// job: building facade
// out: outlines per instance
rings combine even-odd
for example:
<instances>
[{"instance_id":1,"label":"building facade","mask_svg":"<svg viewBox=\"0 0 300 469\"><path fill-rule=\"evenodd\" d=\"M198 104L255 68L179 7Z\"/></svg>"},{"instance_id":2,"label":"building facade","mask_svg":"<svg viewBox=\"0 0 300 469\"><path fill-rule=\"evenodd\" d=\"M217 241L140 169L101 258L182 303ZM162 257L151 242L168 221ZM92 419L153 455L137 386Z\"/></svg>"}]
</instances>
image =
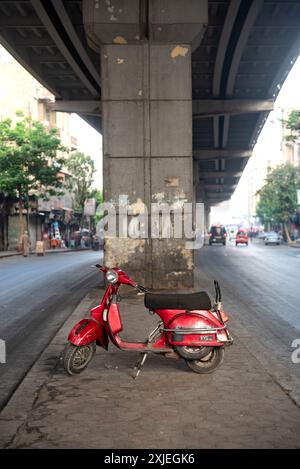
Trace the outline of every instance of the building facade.
<instances>
[{"instance_id":1,"label":"building facade","mask_svg":"<svg viewBox=\"0 0 300 469\"><path fill-rule=\"evenodd\" d=\"M0 120L10 117L13 121L17 120L16 112L21 111L27 116L31 116L33 120L38 120L47 128L56 128L61 142L69 151L77 150L77 141L70 131L70 115L66 113L61 113L50 110L49 105L54 102L54 96L32 76L0 46ZM30 201L28 213L24 209L24 223L27 227L30 235L31 247L35 246L36 241L48 238L50 248L51 236L60 232L59 236L69 236L73 207L71 194L67 194L60 198L52 197L48 205L37 201ZM18 205L16 200L6 198L0 194L0 250L15 250L18 243L19 236ZM62 177L69 177L66 170Z\"/></svg>"}]
</instances>

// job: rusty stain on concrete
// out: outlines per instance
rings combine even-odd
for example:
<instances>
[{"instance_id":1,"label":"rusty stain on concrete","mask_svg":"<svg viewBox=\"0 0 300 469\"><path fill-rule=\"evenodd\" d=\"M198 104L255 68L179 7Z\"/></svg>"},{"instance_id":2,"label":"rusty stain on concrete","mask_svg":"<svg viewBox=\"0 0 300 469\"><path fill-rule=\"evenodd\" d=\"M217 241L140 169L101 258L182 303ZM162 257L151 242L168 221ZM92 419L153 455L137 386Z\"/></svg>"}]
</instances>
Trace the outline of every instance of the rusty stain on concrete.
<instances>
[{"instance_id":1,"label":"rusty stain on concrete","mask_svg":"<svg viewBox=\"0 0 300 469\"><path fill-rule=\"evenodd\" d=\"M145 239L116 238L105 238L105 263L108 267L112 267L116 265L122 265L124 266L128 265L138 252L143 253L145 248Z\"/></svg>"},{"instance_id":2,"label":"rusty stain on concrete","mask_svg":"<svg viewBox=\"0 0 300 469\"><path fill-rule=\"evenodd\" d=\"M165 185L168 187L178 187L179 185L179 178L175 177L171 177L169 178L165 178Z\"/></svg>"},{"instance_id":3,"label":"rusty stain on concrete","mask_svg":"<svg viewBox=\"0 0 300 469\"><path fill-rule=\"evenodd\" d=\"M176 59L179 56L185 57L187 54L189 49L187 48L189 47L185 47L178 45L172 49L172 50L170 55L172 59Z\"/></svg>"},{"instance_id":4,"label":"rusty stain on concrete","mask_svg":"<svg viewBox=\"0 0 300 469\"><path fill-rule=\"evenodd\" d=\"M194 267L193 256L192 251L187 249L183 247L179 250L181 255L185 260L187 265L187 270L192 270Z\"/></svg>"},{"instance_id":5,"label":"rusty stain on concrete","mask_svg":"<svg viewBox=\"0 0 300 469\"><path fill-rule=\"evenodd\" d=\"M127 42L125 38L121 36L116 36L113 40L114 43L117 44L127 44Z\"/></svg>"}]
</instances>

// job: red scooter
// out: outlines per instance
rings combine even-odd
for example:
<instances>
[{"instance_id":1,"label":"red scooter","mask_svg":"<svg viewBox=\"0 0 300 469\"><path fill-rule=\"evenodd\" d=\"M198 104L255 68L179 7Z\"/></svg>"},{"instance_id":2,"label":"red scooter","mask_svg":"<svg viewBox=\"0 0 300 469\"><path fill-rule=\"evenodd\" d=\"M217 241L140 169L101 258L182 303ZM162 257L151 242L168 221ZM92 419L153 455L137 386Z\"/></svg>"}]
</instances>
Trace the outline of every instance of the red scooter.
<instances>
[{"instance_id":1,"label":"red scooter","mask_svg":"<svg viewBox=\"0 0 300 469\"><path fill-rule=\"evenodd\" d=\"M149 352L170 356L183 357L190 369L197 373L209 373L215 370L222 363L224 356L224 346L232 344L233 340L230 335L226 326L228 318L221 305L221 293L219 285L215 280L216 300L213 307L208 294L204 291L186 294L168 293L152 293L129 278L123 270L117 267L112 269L97 264L96 267L105 273L107 285L101 304L92 309L90 317L83 319L74 326L69 335L68 342L63 355L63 361L66 371L71 375L80 373L87 367L95 352L97 344L107 350L110 341L121 350L138 352L142 353L134 368L134 378L138 376ZM158 325L144 341L129 342L122 339L119 334L123 329L118 303L119 299L118 290L121 285L129 285L145 295L145 305L153 314L157 314L160 319Z\"/></svg>"}]
</instances>

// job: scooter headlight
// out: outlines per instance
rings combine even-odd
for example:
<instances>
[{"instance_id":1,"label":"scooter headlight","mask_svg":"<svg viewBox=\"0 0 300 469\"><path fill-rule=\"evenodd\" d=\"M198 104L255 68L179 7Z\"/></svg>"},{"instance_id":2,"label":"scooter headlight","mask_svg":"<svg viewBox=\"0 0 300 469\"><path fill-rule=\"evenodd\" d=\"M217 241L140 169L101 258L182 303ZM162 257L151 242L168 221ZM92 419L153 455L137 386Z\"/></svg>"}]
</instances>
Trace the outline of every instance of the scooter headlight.
<instances>
[{"instance_id":1,"label":"scooter headlight","mask_svg":"<svg viewBox=\"0 0 300 469\"><path fill-rule=\"evenodd\" d=\"M117 283L118 279L118 273L113 270L108 270L106 274L106 278L109 283L113 284Z\"/></svg>"}]
</instances>

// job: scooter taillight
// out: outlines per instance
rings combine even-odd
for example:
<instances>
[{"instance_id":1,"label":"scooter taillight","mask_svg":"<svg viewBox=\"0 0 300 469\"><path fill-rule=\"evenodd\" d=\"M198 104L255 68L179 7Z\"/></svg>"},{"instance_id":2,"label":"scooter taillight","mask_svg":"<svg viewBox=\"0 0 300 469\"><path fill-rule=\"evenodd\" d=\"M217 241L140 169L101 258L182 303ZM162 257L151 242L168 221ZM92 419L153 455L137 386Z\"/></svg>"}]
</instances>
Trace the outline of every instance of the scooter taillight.
<instances>
[{"instance_id":1,"label":"scooter taillight","mask_svg":"<svg viewBox=\"0 0 300 469\"><path fill-rule=\"evenodd\" d=\"M220 314L224 323L225 323L229 321L229 317L227 315L224 310L221 309L220 312Z\"/></svg>"}]
</instances>

